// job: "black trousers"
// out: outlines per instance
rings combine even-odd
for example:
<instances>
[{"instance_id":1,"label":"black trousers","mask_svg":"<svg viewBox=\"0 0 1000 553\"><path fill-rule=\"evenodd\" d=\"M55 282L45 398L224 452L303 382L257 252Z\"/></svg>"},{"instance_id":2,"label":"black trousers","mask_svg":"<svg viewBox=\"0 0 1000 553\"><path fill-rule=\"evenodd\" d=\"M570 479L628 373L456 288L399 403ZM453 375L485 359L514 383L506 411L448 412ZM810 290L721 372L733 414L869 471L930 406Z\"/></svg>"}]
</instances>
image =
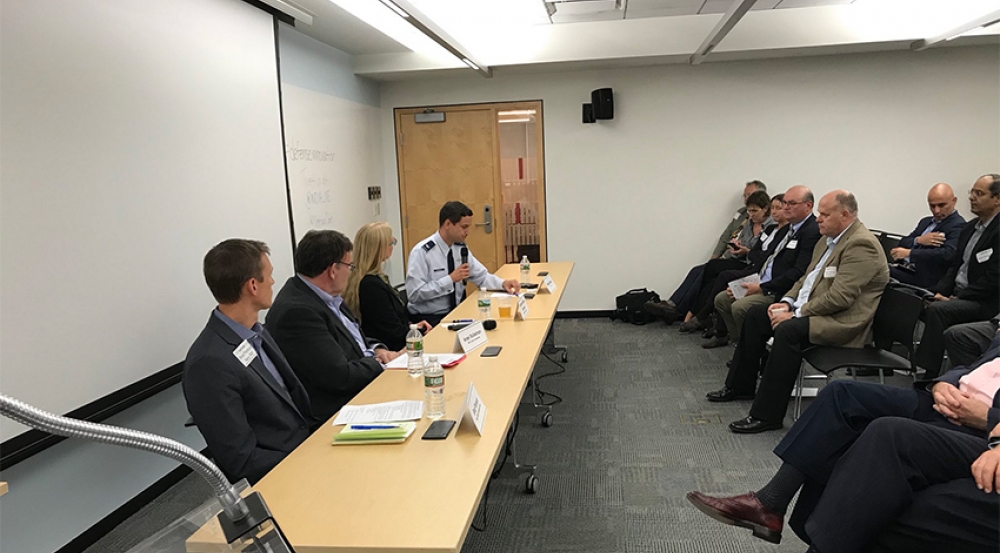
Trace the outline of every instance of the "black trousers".
<instances>
[{"instance_id":1,"label":"black trousers","mask_svg":"<svg viewBox=\"0 0 1000 553\"><path fill-rule=\"evenodd\" d=\"M984 432L951 424L932 409L933 398L925 391L844 380L829 383L774 450L779 457L805 474L807 478L788 524L805 542L814 544L821 553L856 551L900 552L935 551L996 551L1000 546L1000 496L979 491L971 478L970 465L987 447Z\"/></svg>"},{"instance_id":2,"label":"black trousers","mask_svg":"<svg viewBox=\"0 0 1000 553\"><path fill-rule=\"evenodd\" d=\"M724 273L735 270L747 270L748 266L746 260L733 258L727 259L718 258L708 261L705 265L705 270L703 274L698 293L690 310L696 316L702 321L706 321L714 310L714 298L717 293L725 289L726 285L734 279L730 278L721 284L723 288L719 288L719 276Z\"/></svg>"},{"instance_id":3,"label":"black trousers","mask_svg":"<svg viewBox=\"0 0 1000 553\"><path fill-rule=\"evenodd\" d=\"M925 369L927 378L935 378L940 372L945 349L944 338L945 329L957 324L988 320L996 314L997 308L993 305L985 305L974 301L958 299L953 299L946 301L935 301L928 306L924 312L925 329L914 357L914 361L916 365Z\"/></svg>"},{"instance_id":4,"label":"black trousers","mask_svg":"<svg viewBox=\"0 0 1000 553\"><path fill-rule=\"evenodd\" d=\"M973 365L984 353L997 333L997 324L991 321L980 321L976 322L954 325L946 329L944 333L944 345L949 357L952 367Z\"/></svg>"},{"instance_id":5,"label":"black trousers","mask_svg":"<svg viewBox=\"0 0 1000 553\"><path fill-rule=\"evenodd\" d=\"M798 376L802 360L802 351L812 345L809 341L809 318L793 318L781 323L773 332L767 311L770 306L762 304L753 306L748 311L725 385L741 394L754 392L758 373L763 372L749 415L764 421L778 423L782 422L788 407L788 401ZM773 335L774 341L761 372L761 366L767 352L766 343Z\"/></svg>"}]
</instances>

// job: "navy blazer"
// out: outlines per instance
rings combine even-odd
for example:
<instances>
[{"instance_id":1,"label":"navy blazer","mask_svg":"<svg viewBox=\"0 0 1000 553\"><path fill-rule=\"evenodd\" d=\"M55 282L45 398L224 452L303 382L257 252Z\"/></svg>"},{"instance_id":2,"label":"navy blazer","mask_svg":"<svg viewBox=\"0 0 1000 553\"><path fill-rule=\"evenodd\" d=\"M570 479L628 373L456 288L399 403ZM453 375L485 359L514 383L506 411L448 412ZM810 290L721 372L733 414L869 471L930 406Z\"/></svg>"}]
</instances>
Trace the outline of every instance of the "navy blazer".
<instances>
[{"instance_id":1,"label":"navy blazer","mask_svg":"<svg viewBox=\"0 0 1000 553\"><path fill-rule=\"evenodd\" d=\"M277 295L265 319L265 325L285 354L293 371L298 375L309 395L313 415L322 422L327 420L379 375L383 370L379 361L372 357L366 357L357 342L340 320L317 294L297 276L292 276L285 284ZM367 346L373 349L380 344L361 335ZM344 304L341 311L353 320L353 316Z\"/></svg>"},{"instance_id":2,"label":"navy blazer","mask_svg":"<svg viewBox=\"0 0 1000 553\"><path fill-rule=\"evenodd\" d=\"M189 350L184 364L182 386L188 410L202 435L215 462L233 483L245 477L252 485L260 479L309 436L318 423L311 415L308 396L276 344L266 330L262 332L262 347L285 382L285 389L277 382L258 356L246 368L233 352L244 341L213 313L206 326Z\"/></svg>"},{"instance_id":3,"label":"navy blazer","mask_svg":"<svg viewBox=\"0 0 1000 553\"><path fill-rule=\"evenodd\" d=\"M948 270L933 290L945 296L954 295L960 299L973 301L989 308L993 313L1000 309L1000 250L1000 234L997 229L1000 224L1000 216L996 216L986 228L974 247L969 259L968 278L969 286L960 292L955 293L955 279L959 269L963 262L962 255L974 232L978 219L974 219L966 223L962 230L957 247L957 253ZM982 253L987 256L981 263L977 256Z\"/></svg>"},{"instance_id":4,"label":"navy blazer","mask_svg":"<svg viewBox=\"0 0 1000 553\"><path fill-rule=\"evenodd\" d=\"M796 246L793 250L787 246L776 255L771 272L771 281L761 284L762 293L782 298L805 273L811 261L813 251L821 236L815 216L811 213L799 228L795 236ZM792 225L787 225L790 230Z\"/></svg>"},{"instance_id":5,"label":"navy blazer","mask_svg":"<svg viewBox=\"0 0 1000 553\"><path fill-rule=\"evenodd\" d=\"M911 250L909 258L915 269L915 284L927 288L932 287L937 284L947 271L952 262L958 254L958 243L965 220L956 210L946 218L932 231L945 233L945 242L938 247L920 245L915 242L916 238L920 237L933 221L933 217L929 216L922 219L911 233L900 240L899 247L906 248Z\"/></svg>"},{"instance_id":6,"label":"navy blazer","mask_svg":"<svg viewBox=\"0 0 1000 553\"><path fill-rule=\"evenodd\" d=\"M1000 333L997 333L987 349L981 357L973 364L967 367L963 366L957 367L940 376L932 381L932 384L938 382L946 382L958 388L960 379L978 368L982 365L1000 357ZM994 397L992 407L988 410L986 435L1000 422L1000 389Z\"/></svg>"}]
</instances>

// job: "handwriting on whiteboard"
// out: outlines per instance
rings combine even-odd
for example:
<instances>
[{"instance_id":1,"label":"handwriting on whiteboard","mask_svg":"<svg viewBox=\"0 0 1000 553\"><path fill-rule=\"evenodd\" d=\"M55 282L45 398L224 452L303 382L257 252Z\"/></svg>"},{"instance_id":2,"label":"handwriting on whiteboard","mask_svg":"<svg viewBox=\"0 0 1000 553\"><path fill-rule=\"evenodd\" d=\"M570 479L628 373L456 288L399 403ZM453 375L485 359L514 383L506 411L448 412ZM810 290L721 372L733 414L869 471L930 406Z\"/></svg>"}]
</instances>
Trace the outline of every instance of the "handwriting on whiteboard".
<instances>
[{"instance_id":1,"label":"handwriting on whiteboard","mask_svg":"<svg viewBox=\"0 0 1000 553\"><path fill-rule=\"evenodd\" d=\"M323 150L300 147L298 141L295 141L294 145L290 146L286 146L286 159L289 161L318 161L320 162L333 161L335 157L335 153Z\"/></svg>"}]
</instances>

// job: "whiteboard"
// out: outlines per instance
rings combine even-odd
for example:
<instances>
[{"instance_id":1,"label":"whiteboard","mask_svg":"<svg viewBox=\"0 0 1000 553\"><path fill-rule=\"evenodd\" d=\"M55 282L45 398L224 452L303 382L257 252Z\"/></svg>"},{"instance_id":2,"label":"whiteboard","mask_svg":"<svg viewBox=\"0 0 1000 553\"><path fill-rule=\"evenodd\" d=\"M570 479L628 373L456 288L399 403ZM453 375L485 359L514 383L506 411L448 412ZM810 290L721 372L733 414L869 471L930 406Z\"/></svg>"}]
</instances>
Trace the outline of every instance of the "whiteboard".
<instances>
[{"instance_id":1,"label":"whiteboard","mask_svg":"<svg viewBox=\"0 0 1000 553\"><path fill-rule=\"evenodd\" d=\"M273 17L240 0L89 0L62 1L3 0L0 16L0 259L0 392L57 413L66 413L183 360L215 304L202 278L202 258L211 246L229 237L255 238L268 242L279 282L291 274L291 246L283 165ZM26 428L2 418L0 439L7 440Z\"/></svg>"},{"instance_id":2,"label":"whiteboard","mask_svg":"<svg viewBox=\"0 0 1000 553\"><path fill-rule=\"evenodd\" d=\"M380 203L368 201L367 187L381 185L379 111L376 107L317 92L282 82L282 101L292 215L297 242L309 229L335 229L353 239L358 229L370 221L381 218L377 210Z\"/></svg>"}]
</instances>

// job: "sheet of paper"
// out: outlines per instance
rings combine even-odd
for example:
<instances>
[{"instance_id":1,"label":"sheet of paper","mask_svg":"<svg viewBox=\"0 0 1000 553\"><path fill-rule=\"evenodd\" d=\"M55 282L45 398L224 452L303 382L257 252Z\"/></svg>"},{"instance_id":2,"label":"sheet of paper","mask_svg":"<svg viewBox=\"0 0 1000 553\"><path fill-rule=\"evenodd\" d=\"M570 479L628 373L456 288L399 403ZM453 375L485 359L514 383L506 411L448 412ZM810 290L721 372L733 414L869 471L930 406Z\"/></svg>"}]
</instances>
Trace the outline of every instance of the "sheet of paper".
<instances>
[{"instance_id":1,"label":"sheet of paper","mask_svg":"<svg viewBox=\"0 0 1000 553\"><path fill-rule=\"evenodd\" d=\"M425 352L423 355L424 361L430 355L437 356L439 363L443 366L452 364L465 356L463 353L453 354L455 353L431 353L429 354ZM386 369L407 369L408 358L408 354L404 353L385 366Z\"/></svg>"},{"instance_id":2,"label":"sheet of paper","mask_svg":"<svg viewBox=\"0 0 1000 553\"><path fill-rule=\"evenodd\" d=\"M350 424L360 424L414 420L421 419L423 411L423 402L418 400L401 400L391 402L363 405L347 405L342 408L333 423L334 426Z\"/></svg>"},{"instance_id":3,"label":"sheet of paper","mask_svg":"<svg viewBox=\"0 0 1000 553\"><path fill-rule=\"evenodd\" d=\"M743 284L760 284L760 276L756 273L755 273L748 276L729 282L728 287L733 293L735 299L740 299L746 296L746 289L741 286Z\"/></svg>"}]
</instances>

